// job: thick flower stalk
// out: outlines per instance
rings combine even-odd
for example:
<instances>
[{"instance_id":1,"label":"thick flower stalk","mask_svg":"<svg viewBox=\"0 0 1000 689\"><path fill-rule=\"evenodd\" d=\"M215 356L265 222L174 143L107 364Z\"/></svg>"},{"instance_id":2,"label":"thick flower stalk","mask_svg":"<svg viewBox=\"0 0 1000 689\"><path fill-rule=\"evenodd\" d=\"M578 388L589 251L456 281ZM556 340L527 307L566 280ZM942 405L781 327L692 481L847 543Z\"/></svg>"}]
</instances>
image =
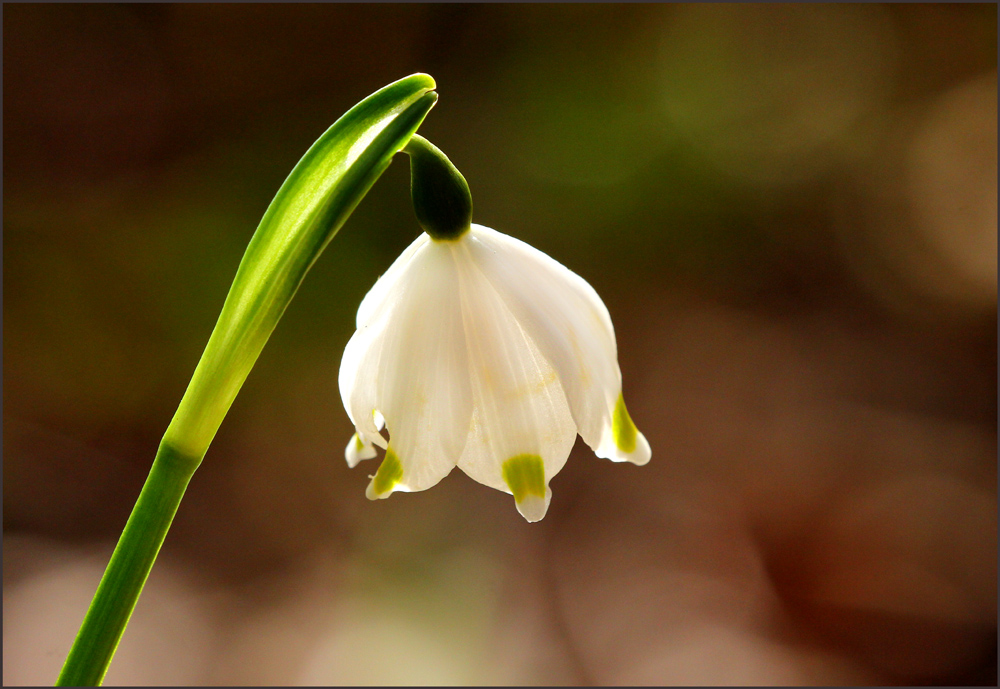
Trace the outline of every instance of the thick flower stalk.
<instances>
[{"instance_id":1,"label":"thick flower stalk","mask_svg":"<svg viewBox=\"0 0 1000 689\"><path fill-rule=\"evenodd\" d=\"M374 446L385 448L385 457L366 489L369 499L385 498L396 491L419 491L432 487L457 466L476 481L513 495L518 511L531 523L545 516L551 497L549 482L564 466L578 433L599 457L642 465L650 460L650 446L631 420L624 402L615 335L607 308L588 282L545 254L516 239L471 222L472 203L465 180L443 154L416 134L403 151L411 155L412 193L417 218L425 230L390 267L362 301L357 316L357 328L344 353L338 380L344 405L357 430L345 450L349 466L376 455Z\"/></svg>"}]
</instances>

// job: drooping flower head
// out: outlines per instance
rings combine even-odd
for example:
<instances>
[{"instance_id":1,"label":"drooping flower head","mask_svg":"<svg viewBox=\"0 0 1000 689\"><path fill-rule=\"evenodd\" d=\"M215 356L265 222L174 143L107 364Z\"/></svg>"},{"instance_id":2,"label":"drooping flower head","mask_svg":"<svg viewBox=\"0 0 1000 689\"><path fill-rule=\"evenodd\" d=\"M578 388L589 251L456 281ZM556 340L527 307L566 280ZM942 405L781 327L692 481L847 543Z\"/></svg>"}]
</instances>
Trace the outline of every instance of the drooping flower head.
<instances>
[{"instance_id":1,"label":"drooping flower head","mask_svg":"<svg viewBox=\"0 0 1000 689\"><path fill-rule=\"evenodd\" d=\"M565 464L578 432L599 457L642 465L650 459L650 447L629 416L625 406L614 331L606 306L586 281L550 257L523 242L489 228L470 223L471 205L464 179L434 146L415 135L407 148L413 171L413 196L418 218L426 231L403 252L362 301L357 316L357 328L344 353L338 380L344 405L357 431L345 450L349 466L375 456L374 444L385 449L385 457L366 490L370 499L384 498L396 491L419 491L432 487L457 466L478 482L513 495L519 512L532 523L543 518L551 498L549 483ZM380 433L385 425L389 441Z\"/></svg>"}]
</instances>

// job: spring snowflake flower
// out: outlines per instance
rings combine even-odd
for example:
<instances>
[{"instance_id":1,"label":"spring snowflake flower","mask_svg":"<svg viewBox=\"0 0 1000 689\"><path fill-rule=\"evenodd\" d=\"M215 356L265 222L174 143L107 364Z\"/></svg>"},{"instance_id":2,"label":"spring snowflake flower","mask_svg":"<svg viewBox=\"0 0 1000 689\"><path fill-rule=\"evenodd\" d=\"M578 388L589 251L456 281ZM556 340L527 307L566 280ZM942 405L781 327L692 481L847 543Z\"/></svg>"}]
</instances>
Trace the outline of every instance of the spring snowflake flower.
<instances>
[{"instance_id":1,"label":"spring snowflake flower","mask_svg":"<svg viewBox=\"0 0 1000 689\"><path fill-rule=\"evenodd\" d=\"M606 307L587 281L543 253L508 235L459 219L454 232L423 233L403 252L362 301L357 314L357 329L345 349L338 380L343 402L356 430L344 453L350 467L375 456L375 444L385 449L385 457L366 490L369 499L385 498L395 491L420 491L434 486L456 466L478 482L513 495L519 511L530 523L542 519L552 498L548 483L564 467L578 432L599 457L642 465L650 460L650 446L633 423L625 407L614 330ZM421 225L434 231L418 204L417 166L414 162L414 199ZM389 441L380 433L385 425Z\"/></svg>"},{"instance_id":2,"label":"spring snowflake flower","mask_svg":"<svg viewBox=\"0 0 1000 689\"><path fill-rule=\"evenodd\" d=\"M530 522L543 518L552 495L547 483L563 468L578 432L599 457L645 465L651 454L647 441L631 421L623 401L614 330L607 309L592 287L583 279L543 253L518 240L485 227L474 225L457 240L437 241L424 232L402 254L365 297L357 314L357 330L346 347L338 379L344 405L357 431L345 451L349 466L375 456L374 444L386 449L385 458L366 490L370 499L386 497L394 491L420 491L434 486L456 466L478 482L512 494L522 515ZM383 422L391 435L388 443L380 432Z\"/></svg>"}]
</instances>

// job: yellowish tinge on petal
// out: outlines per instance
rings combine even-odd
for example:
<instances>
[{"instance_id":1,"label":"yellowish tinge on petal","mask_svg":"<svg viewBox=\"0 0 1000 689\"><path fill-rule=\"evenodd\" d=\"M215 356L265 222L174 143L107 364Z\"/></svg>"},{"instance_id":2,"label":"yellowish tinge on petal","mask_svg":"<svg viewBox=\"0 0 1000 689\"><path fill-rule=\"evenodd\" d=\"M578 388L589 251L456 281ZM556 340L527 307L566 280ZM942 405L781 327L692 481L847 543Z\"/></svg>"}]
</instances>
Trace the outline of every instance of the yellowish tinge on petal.
<instances>
[{"instance_id":1,"label":"yellowish tinge on petal","mask_svg":"<svg viewBox=\"0 0 1000 689\"><path fill-rule=\"evenodd\" d=\"M514 497L519 512L530 522L539 521L544 515L547 510L550 494L545 482L545 473L544 464L540 456L532 454L522 454L512 457L502 464L502 475L504 480Z\"/></svg>"},{"instance_id":2,"label":"yellowish tinge on petal","mask_svg":"<svg viewBox=\"0 0 1000 689\"><path fill-rule=\"evenodd\" d=\"M622 394L620 394L614 411L612 426L613 435L617 448L625 453L631 453L635 450L638 431L627 410Z\"/></svg>"},{"instance_id":3,"label":"yellowish tinge on petal","mask_svg":"<svg viewBox=\"0 0 1000 689\"><path fill-rule=\"evenodd\" d=\"M544 465L540 456L531 454L522 454L513 457L504 462L502 469L502 474L505 482L510 489L516 501L520 502L528 495L533 495L544 498L545 489L544 476Z\"/></svg>"},{"instance_id":4,"label":"yellowish tinge on petal","mask_svg":"<svg viewBox=\"0 0 1000 689\"><path fill-rule=\"evenodd\" d=\"M606 437L595 451L598 456L607 458L617 462L627 461L639 466L644 465L650 460L651 452L649 444L643 434L638 430L630 417L624 402L623 397L620 393L612 414L611 425L611 439Z\"/></svg>"},{"instance_id":5,"label":"yellowish tinge on petal","mask_svg":"<svg viewBox=\"0 0 1000 689\"><path fill-rule=\"evenodd\" d=\"M366 491L366 496L371 500L387 497L403 476L403 467L394 450L390 447L386 452L385 456L375 475L372 479Z\"/></svg>"},{"instance_id":6,"label":"yellowish tinge on petal","mask_svg":"<svg viewBox=\"0 0 1000 689\"><path fill-rule=\"evenodd\" d=\"M374 447L371 443L367 443L357 432L352 437L345 449L345 458L349 467L354 468L360 461L372 458L376 456L376 452Z\"/></svg>"}]
</instances>

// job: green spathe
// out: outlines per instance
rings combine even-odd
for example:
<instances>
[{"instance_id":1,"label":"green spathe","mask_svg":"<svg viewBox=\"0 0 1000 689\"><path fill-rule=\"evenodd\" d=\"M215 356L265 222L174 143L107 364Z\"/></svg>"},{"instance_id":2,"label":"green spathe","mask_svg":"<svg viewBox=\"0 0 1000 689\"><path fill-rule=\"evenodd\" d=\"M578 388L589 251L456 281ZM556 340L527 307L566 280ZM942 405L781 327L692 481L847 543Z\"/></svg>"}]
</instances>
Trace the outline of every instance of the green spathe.
<instances>
[{"instance_id":1,"label":"green spathe","mask_svg":"<svg viewBox=\"0 0 1000 689\"><path fill-rule=\"evenodd\" d=\"M164 438L192 455L204 454L263 347L310 267L394 156L406 144L437 99L434 80L429 75L415 74L386 86L349 110L314 143L288 176L269 207L248 246L212 334L177 411Z\"/></svg>"},{"instance_id":2,"label":"green spathe","mask_svg":"<svg viewBox=\"0 0 1000 689\"><path fill-rule=\"evenodd\" d=\"M122 534L56 684L90 687L101 683L188 484L268 338L313 263L396 154L407 143L437 99L434 80L426 74L415 74L388 85L359 103L334 123L311 147L288 176L269 207L248 246L212 334L185 393L159 447L152 469Z\"/></svg>"},{"instance_id":3,"label":"green spathe","mask_svg":"<svg viewBox=\"0 0 1000 689\"><path fill-rule=\"evenodd\" d=\"M534 496L544 499L546 490L543 461L540 456L533 454L520 454L506 460L502 466L502 475L503 479L511 491L516 503L522 503L527 496Z\"/></svg>"}]
</instances>

